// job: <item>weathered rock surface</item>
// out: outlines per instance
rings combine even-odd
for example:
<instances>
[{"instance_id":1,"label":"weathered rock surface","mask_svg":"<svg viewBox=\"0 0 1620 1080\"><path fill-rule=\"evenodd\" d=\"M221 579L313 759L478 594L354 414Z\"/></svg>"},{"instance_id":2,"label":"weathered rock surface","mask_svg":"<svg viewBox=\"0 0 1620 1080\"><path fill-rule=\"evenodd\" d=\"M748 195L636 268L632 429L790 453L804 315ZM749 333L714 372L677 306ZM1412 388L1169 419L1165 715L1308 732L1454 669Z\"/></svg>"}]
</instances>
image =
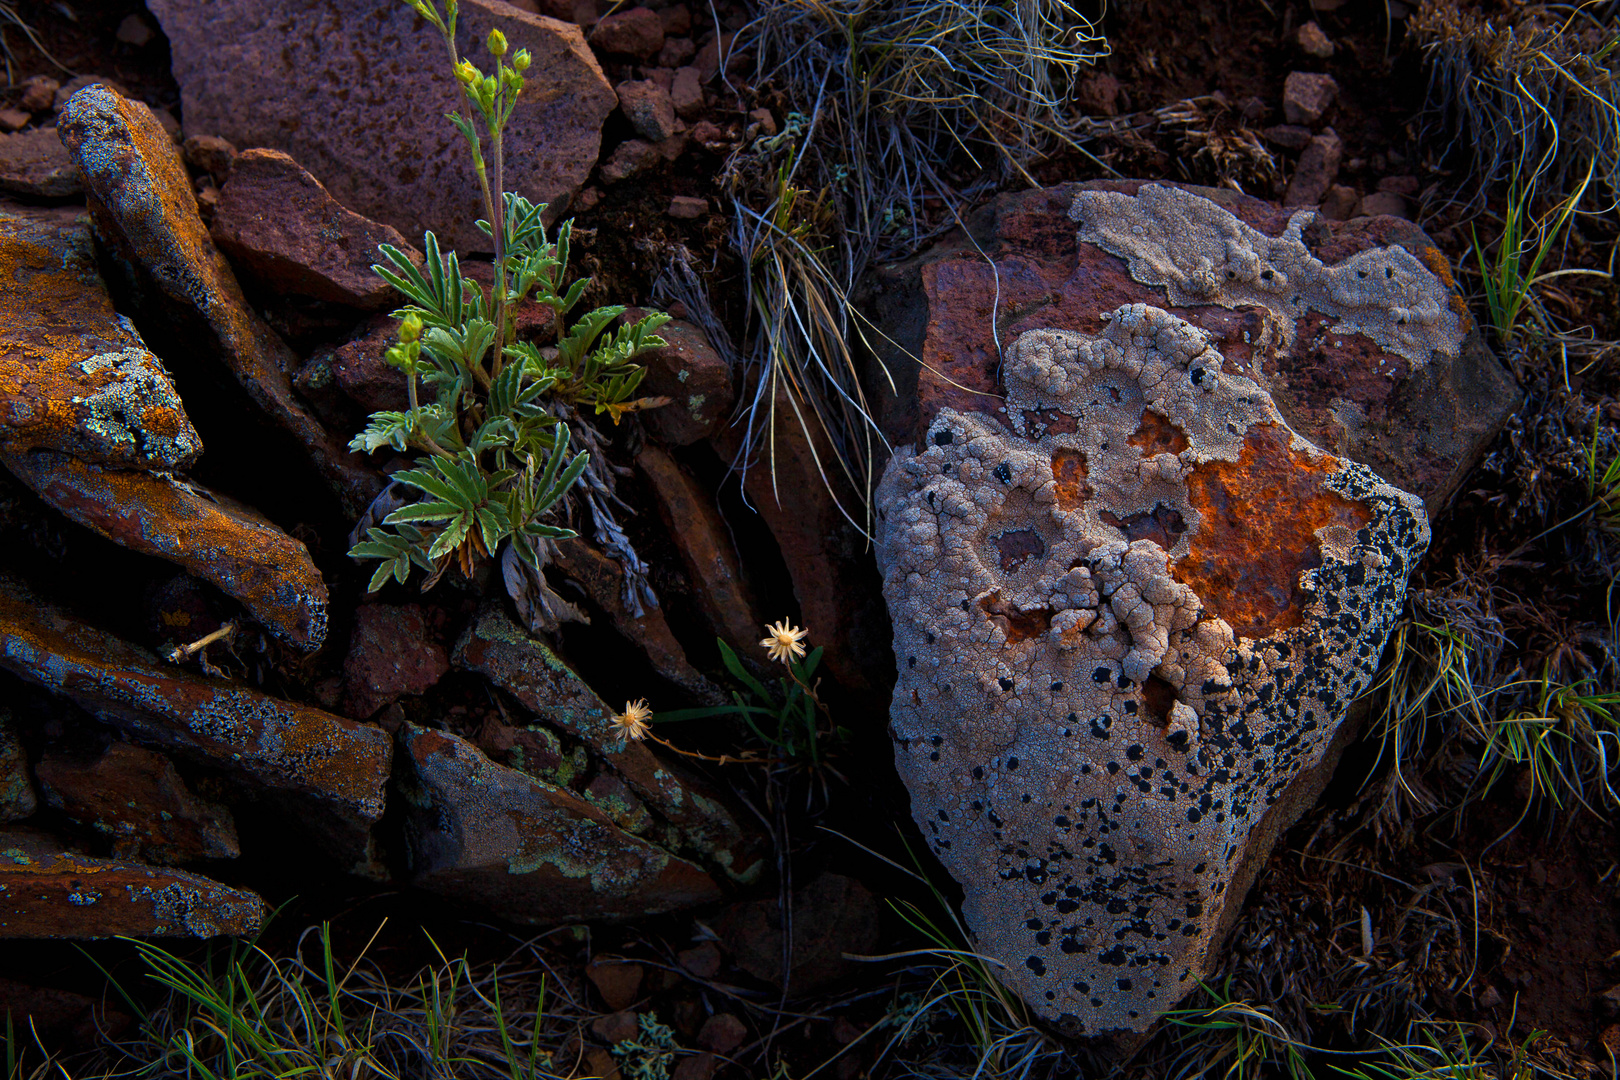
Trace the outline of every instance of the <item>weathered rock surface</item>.
<instances>
[{"instance_id":1,"label":"weathered rock surface","mask_svg":"<svg viewBox=\"0 0 1620 1080\"><path fill-rule=\"evenodd\" d=\"M479 613L458 645L453 660L459 666L482 674L541 718L583 742L622 777L636 795L674 827L680 840L738 881L750 882L761 872L764 855L756 838L744 833L730 812L711 793L677 773L641 742L625 741L612 722L613 711L560 659L541 642L522 631L494 606Z\"/></svg>"},{"instance_id":2,"label":"weathered rock surface","mask_svg":"<svg viewBox=\"0 0 1620 1080\"><path fill-rule=\"evenodd\" d=\"M416 886L488 906L505 918L536 924L578 918L583 911L604 919L635 917L713 901L722 893L704 869L619 829L602 810L574 794L521 772L493 764L470 743L451 734L409 726L401 734L411 777L409 833Z\"/></svg>"},{"instance_id":3,"label":"weathered rock surface","mask_svg":"<svg viewBox=\"0 0 1620 1080\"><path fill-rule=\"evenodd\" d=\"M40 127L0 136L0 191L32 199L63 199L79 194L82 190L81 182L71 159L62 146L53 127Z\"/></svg>"},{"instance_id":4,"label":"weathered rock surface","mask_svg":"<svg viewBox=\"0 0 1620 1080\"><path fill-rule=\"evenodd\" d=\"M228 809L199 798L188 789L171 760L161 753L116 741L95 759L83 760L46 751L35 771L46 801L72 821L99 834L111 847L111 856L118 860L137 859L149 863L173 865L201 859L234 858L241 853L233 817Z\"/></svg>"},{"instance_id":5,"label":"weathered rock surface","mask_svg":"<svg viewBox=\"0 0 1620 1080\"><path fill-rule=\"evenodd\" d=\"M344 208L325 188L290 156L275 150L251 149L239 155L221 192L211 225L212 239L234 262L271 290L374 311L403 300L369 268L383 260L377 247L384 242L413 255L420 265L421 257L392 226L380 224Z\"/></svg>"},{"instance_id":6,"label":"weathered rock surface","mask_svg":"<svg viewBox=\"0 0 1620 1080\"><path fill-rule=\"evenodd\" d=\"M13 719L8 710L0 707L0 824L21 820L32 815L37 807L37 798L31 779L25 750L18 738Z\"/></svg>"},{"instance_id":7,"label":"weathered rock surface","mask_svg":"<svg viewBox=\"0 0 1620 1080\"><path fill-rule=\"evenodd\" d=\"M657 334L668 343L665 347L649 351L641 360L647 370L639 391L646 396L668 396L670 404L641 413L643 421L659 440L671 446L688 446L712 435L729 414L734 398L732 371L723 357L714 349L701 329L685 320L673 319L660 328ZM624 321L635 321L649 313L643 309L631 308L623 316Z\"/></svg>"},{"instance_id":8,"label":"weathered rock surface","mask_svg":"<svg viewBox=\"0 0 1620 1080\"><path fill-rule=\"evenodd\" d=\"M70 519L131 550L166 559L239 601L255 619L296 649L317 650L326 636L328 591L305 546L250 509L193 484L168 475L101 468L63 454L39 451L0 455L0 462L46 501Z\"/></svg>"},{"instance_id":9,"label":"weathered rock surface","mask_svg":"<svg viewBox=\"0 0 1620 1080\"><path fill-rule=\"evenodd\" d=\"M877 276L868 297L880 330L910 354L880 346L881 357L901 388L898 396L876 395L885 432L894 444L919 441L939 408L992 412L1004 405L997 375L1000 349L1025 330L1049 327L1097 334L1108 311L1135 302L1158 305L1210 332L1230 367L1269 391L1291 428L1324 449L1367 465L1395 486L1422 495L1432 515L1440 511L1521 398L1516 386L1489 351L1452 283L1445 257L1414 224L1389 217L1338 223L1315 220L1309 210L1290 212L1233 192L1125 181L1070 185L998 197L970 226L994 268L966 237L952 240ZM1292 258L1305 246L1330 274L1362 252L1390 250L1389 272L1416 281L1419 268L1427 273L1427 300L1455 312L1459 340L1420 364L1354 327L1306 295L1295 305L1292 293L1197 291L1184 270L1172 284L1162 278L1169 256L1142 252L1128 262L1095 235L1078 235L1067 214L1079 193L1135 197L1147 230L1159 237L1178 229L1207 247L1235 238L1252 247L1251 228L1276 245L1292 220L1299 226ZM1183 200L1201 197L1215 208L1186 212ZM1218 251L1208 257L1213 267L1225 261Z\"/></svg>"},{"instance_id":10,"label":"weathered rock surface","mask_svg":"<svg viewBox=\"0 0 1620 1080\"><path fill-rule=\"evenodd\" d=\"M219 770L267 798L281 798L291 809L289 816L336 859L370 866L372 827L382 815L393 744L384 731L222 681L204 679L160 663L146 653L39 600L19 580L0 578L0 666L73 702L136 741L190 757Z\"/></svg>"},{"instance_id":11,"label":"weathered rock surface","mask_svg":"<svg viewBox=\"0 0 1620 1080\"><path fill-rule=\"evenodd\" d=\"M803 994L813 991L857 969L858 963L844 959L845 954L870 954L879 941L879 905L870 892L856 879L830 872L822 874L794 893L792 902L790 991ZM761 980L783 987L783 919L779 900L772 898L744 902L727 909L716 928L734 965Z\"/></svg>"},{"instance_id":12,"label":"weathered rock surface","mask_svg":"<svg viewBox=\"0 0 1620 1080\"><path fill-rule=\"evenodd\" d=\"M319 424L293 395L288 373L297 367L297 358L249 306L229 265L207 235L180 154L145 105L124 99L101 85L91 85L76 93L57 116L61 135L82 176L96 233L130 276L129 283L143 314L166 320L168 332L191 343L200 355L221 358L254 403L295 439L353 516L357 516L381 487L380 479Z\"/></svg>"},{"instance_id":13,"label":"weathered rock surface","mask_svg":"<svg viewBox=\"0 0 1620 1080\"><path fill-rule=\"evenodd\" d=\"M0 207L0 273L7 287L0 291L0 447L12 452L39 449L60 451L90 461L120 466L169 470L187 468L203 447L161 362L148 350L131 324L117 315L98 272L88 219L82 212L33 210Z\"/></svg>"},{"instance_id":14,"label":"weathered rock surface","mask_svg":"<svg viewBox=\"0 0 1620 1080\"><path fill-rule=\"evenodd\" d=\"M348 713L358 718L368 717L405 694L419 694L433 687L449 669L448 654L429 629L420 605L363 604L358 609L344 668L344 691Z\"/></svg>"},{"instance_id":15,"label":"weathered rock surface","mask_svg":"<svg viewBox=\"0 0 1620 1080\"><path fill-rule=\"evenodd\" d=\"M263 901L249 890L233 888L194 873L89 857L67 851L44 834L20 828L0 831L0 938L61 938L82 939L117 936L188 936L206 938L221 935L251 936L260 929L267 911Z\"/></svg>"},{"instance_id":16,"label":"weathered rock surface","mask_svg":"<svg viewBox=\"0 0 1620 1080\"><path fill-rule=\"evenodd\" d=\"M289 153L343 205L414 238L432 228L446 248L486 251L489 241L472 223L485 214L464 141L443 116L466 107L460 87L447 72L443 41L405 5L359 0L156 0L150 6L169 38L187 134L217 134L243 148L266 147ZM524 47L533 55L525 90L506 130L507 187L532 201L563 209L596 163L602 124L617 101L577 26L526 13L494 0L461 0L458 41L461 53L486 69L491 66L483 44L491 29L501 28L513 51Z\"/></svg>"},{"instance_id":17,"label":"weathered rock surface","mask_svg":"<svg viewBox=\"0 0 1620 1080\"><path fill-rule=\"evenodd\" d=\"M1034 329L1007 342L1005 417L940 408L921 449L897 451L879 488L879 549L900 671L890 716L898 767L933 851L965 888L964 914L982 949L1007 965L997 973L1043 1015L1075 1035L1144 1028L1207 975L1220 939L1281 828L1300 813L1351 701L1369 686L1429 531L1421 500L1295 436L1262 388L1229 366L1206 332L1160 309L1134 304L1107 313L1101 334ZM1207 280L1264 304L1273 279L1287 275L1284 303L1323 288L1339 319L1407 354L1414 369L1461 343L1455 313L1406 302L1407 318L1394 315L1391 295L1423 267L1399 249L1362 252L1325 284L1306 263L1235 232L1207 260L1167 259L1150 272L1167 278L1188 263ZM1190 243L1196 230L1135 231L1127 208L1080 204L1082 229L1106 231L1119 246Z\"/></svg>"}]
</instances>

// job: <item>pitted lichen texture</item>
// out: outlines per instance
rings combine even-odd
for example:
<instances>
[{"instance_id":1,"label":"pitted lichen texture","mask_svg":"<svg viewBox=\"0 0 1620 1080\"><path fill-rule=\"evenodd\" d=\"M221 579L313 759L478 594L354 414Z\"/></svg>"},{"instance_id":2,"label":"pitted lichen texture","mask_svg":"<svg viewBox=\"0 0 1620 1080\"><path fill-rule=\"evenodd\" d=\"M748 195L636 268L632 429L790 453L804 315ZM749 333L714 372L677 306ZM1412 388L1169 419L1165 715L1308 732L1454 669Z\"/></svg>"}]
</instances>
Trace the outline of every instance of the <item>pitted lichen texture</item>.
<instances>
[{"instance_id":1,"label":"pitted lichen texture","mask_svg":"<svg viewBox=\"0 0 1620 1080\"><path fill-rule=\"evenodd\" d=\"M1205 197L1164 185L1146 184L1134 196L1104 191L1079 191L1071 205L1070 217L1079 224L1078 238L1125 260L1133 279L1143 284L1165 287L1171 305L1214 304L1230 308L1252 305L1271 311L1281 352L1292 348L1296 321L1313 309L1336 320L1333 333L1364 335L1388 352L1405 358L1415 370L1428 364L1433 354L1456 358L1468 326L1454 304L1451 289L1415 255L1398 246L1370 249L1328 267L1306 245L1301 236L1316 212L1302 209L1291 217L1282 235L1270 238Z\"/></svg>"},{"instance_id":2,"label":"pitted lichen texture","mask_svg":"<svg viewBox=\"0 0 1620 1080\"><path fill-rule=\"evenodd\" d=\"M1301 770L1318 763L1349 702L1368 685L1428 530L1421 503L1356 464L1326 455L1289 431L1268 395L1250 380L1227 373L1204 332L1158 309L1135 304L1115 311L1101 337L1044 329L1019 336L1005 355L1008 427L987 416L941 409L919 450L898 452L879 487L879 552L900 674L890 714L898 768L912 794L914 815L940 860L965 887L964 912L981 949L1007 964L1001 976L1043 1014L1081 1033L1144 1028L1204 976L1210 940L1250 833Z\"/></svg>"}]
</instances>

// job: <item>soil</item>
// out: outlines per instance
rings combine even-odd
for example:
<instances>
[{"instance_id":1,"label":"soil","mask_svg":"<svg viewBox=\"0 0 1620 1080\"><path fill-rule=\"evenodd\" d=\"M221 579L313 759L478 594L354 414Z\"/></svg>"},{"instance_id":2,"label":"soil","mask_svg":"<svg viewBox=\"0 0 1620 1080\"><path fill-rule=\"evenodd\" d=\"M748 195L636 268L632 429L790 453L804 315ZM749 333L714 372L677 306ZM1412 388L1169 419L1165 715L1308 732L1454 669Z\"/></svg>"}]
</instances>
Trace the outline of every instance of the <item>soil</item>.
<instances>
[{"instance_id":1,"label":"soil","mask_svg":"<svg viewBox=\"0 0 1620 1080\"><path fill-rule=\"evenodd\" d=\"M1520 772L1475 798L1477 749L1435 737L1409 779L1433 798L1428 808L1400 795L1375 733L1349 752L1323 802L1288 834L1254 888L1225 970L1249 996L1314 1031L1324 1052L1366 1045L1365 1027L1403 1038L1401 1023L1420 1015L1469 1023L1511 1048L1532 1037L1540 1060L1581 1075L1607 1061L1603 993L1620 981L1620 844L1609 804L1525 814ZM1299 0L1115 0L1102 23L1114 51L1095 71L1118 81L1115 118L1099 114L1092 155L1058 154L1035 171L1042 182L1137 174L1229 186L1280 199L1296 157L1261 134L1284 121L1280 89L1291 70L1328 72L1340 85L1333 127L1346 146L1338 182L1370 194L1388 177L1416 176L1428 231L1464 267L1470 220L1453 204L1466 163L1418 140L1427 73L1405 36L1401 2L1310 5ZM1577 634L1598 621L1589 533L1571 530L1545 541L1534 533L1579 508L1569 407L1575 396L1612 404L1619 380L1613 358L1600 358L1563 388L1546 370L1516 371L1531 393L1523 414L1470 479L1412 585L1439 593L1489 569L1495 589L1519 602L1501 609L1512 641L1501 662L1535 678L1551 664L1583 676ZM788 778L773 825L782 861L801 884L826 868L857 877L880 899L936 910L926 889L844 837L907 867L919 846L885 732L887 689L856 695L828 687L829 702L852 735L831 771ZM303 927L331 919L339 955L354 956L387 917L369 956L397 980L433 959L424 928L447 954L496 961L530 933L410 892L383 892L350 878L312 878L294 850L205 871L256 889L281 910L261 943L275 955L295 947ZM677 163L609 188L576 219L577 270L596 279L586 302L646 303L668 245L684 244L703 268L733 334L740 337L739 274L721 212L684 222L667 215L672 196L696 196L722 208L724 147L694 144ZM153 591L146 563L57 518L29 492L0 473L0 565L59 582L63 598L114 631L145 641ZM76 0L26 11L46 48L69 70L112 77L134 96L179 115L165 41L136 0ZM825 1059L838 1022L863 1028L882 1019L900 993L924 989L916 970L895 962L861 965L771 1045L800 1076ZM130 988L139 967L127 943L8 942L0 958L0 1008L7 1002L5 980L102 996L105 969ZM309 516L297 500L298 481L255 474L248 497L309 545L333 589L333 641L343 642L365 579L344 555L343 523ZM548 936L545 947L576 981L590 956L611 953L666 965L720 917L703 911ZM271 692L307 696L339 674L341 648L303 664L261 641L220 662ZM723 992L704 980L659 976L643 1005L673 1019L683 1039L731 994L775 1005L772 988L746 979ZM628 525L680 638L698 639L692 590L648 508ZM397 718L438 719L471 734L507 706L476 680L451 675ZM656 677L598 618L594 627L569 627L561 644L586 675L637 670L650 685ZM753 569L766 611L792 610L786 569L733 488L726 492L742 551L765 553ZM0 694L27 730L92 731L93 722L3 675ZM1569 287L1566 300L1606 340L1620 337L1613 286ZM759 104L780 106L780 88L739 81L745 97L705 117L735 138ZM881 904L879 955L917 947L918 938L890 904ZM13 86L36 73L68 78L12 31ZM1299 26L1313 17L1338 48L1327 60L1305 55L1296 44ZM447 587L430 598L447 619L465 620L477 595ZM712 752L733 744L727 731L688 725L681 744ZM274 820L243 819L243 846L276 851ZM704 446L681 452L684 464L706 479L724 474L724 463ZM146 18L154 37L140 48L117 39L128 17ZM1598 225L1566 258L1595 261L1607 236ZM754 775L722 776L758 807L766 794ZM609 432L621 461L634 449L633 424ZM1152 1076L1153 1045L1121 1068ZM1182 121L1154 123L1153 112L1185 102ZM717 673L718 655L693 654L698 667ZM633 480L622 491L633 506L647 506ZM774 879L750 895L776 895Z\"/></svg>"}]
</instances>

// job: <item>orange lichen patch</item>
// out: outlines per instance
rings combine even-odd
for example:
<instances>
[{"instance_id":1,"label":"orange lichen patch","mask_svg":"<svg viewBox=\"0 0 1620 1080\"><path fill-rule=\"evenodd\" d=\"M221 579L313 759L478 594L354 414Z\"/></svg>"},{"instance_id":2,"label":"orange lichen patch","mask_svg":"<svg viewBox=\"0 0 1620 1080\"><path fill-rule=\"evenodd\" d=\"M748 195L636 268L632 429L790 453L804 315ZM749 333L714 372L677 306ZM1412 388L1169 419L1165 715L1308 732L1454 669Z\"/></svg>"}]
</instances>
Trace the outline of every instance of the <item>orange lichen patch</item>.
<instances>
[{"instance_id":1,"label":"orange lichen patch","mask_svg":"<svg viewBox=\"0 0 1620 1080\"><path fill-rule=\"evenodd\" d=\"M263 518L202 496L168 478L147 473L99 468L66 455L42 452L0 456L11 470L64 515L125 547L171 561L237 599L257 619L289 643L304 650L317 649L325 637L327 589L305 546Z\"/></svg>"},{"instance_id":2,"label":"orange lichen patch","mask_svg":"<svg viewBox=\"0 0 1620 1080\"><path fill-rule=\"evenodd\" d=\"M1127 440L1127 444L1142 449L1144 458L1163 453L1178 454L1188 448L1189 443L1185 433L1175 424L1151 409L1144 409L1138 428Z\"/></svg>"},{"instance_id":3,"label":"orange lichen patch","mask_svg":"<svg viewBox=\"0 0 1620 1080\"><path fill-rule=\"evenodd\" d=\"M1425 245L1417 253L1418 258L1435 274L1448 289L1456 290L1456 283L1452 273L1449 261L1445 254L1436 247L1431 245Z\"/></svg>"},{"instance_id":4,"label":"orange lichen patch","mask_svg":"<svg viewBox=\"0 0 1620 1080\"><path fill-rule=\"evenodd\" d=\"M1043 607L1025 610L1003 599L997 591L980 601L980 606L1004 632L1009 645L1039 637L1049 631L1053 612L1050 608Z\"/></svg>"},{"instance_id":5,"label":"orange lichen patch","mask_svg":"<svg viewBox=\"0 0 1620 1080\"><path fill-rule=\"evenodd\" d=\"M1027 529L1005 531L991 539L999 554L999 564L1002 570L1009 572L1016 571L1033 559L1038 559L1044 556L1046 547L1037 532Z\"/></svg>"},{"instance_id":6,"label":"orange lichen patch","mask_svg":"<svg viewBox=\"0 0 1620 1080\"><path fill-rule=\"evenodd\" d=\"M1265 424L1249 429L1238 463L1213 461L1197 467L1188 478L1189 500L1201 519L1190 539L1190 553L1176 565L1175 576L1195 590L1209 612L1226 620L1239 635L1257 639L1302 624L1305 598L1297 583L1300 572L1322 565L1316 530L1337 524L1358 532L1372 518L1368 509L1327 489L1323 481L1339 468L1334 458L1293 450L1289 429L1277 424Z\"/></svg>"},{"instance_id":7,"label":"orange lichen patch","mask_svg":"<svg viewBox=\"0 0 1620 1080\"><path fill-rule=\"evenodd\" d=\"M1052 459L1052 470L1056 486L1056 502L1061 509L1075 511L1091 497L1093 490L1088 481L1087 461L1081 451L1065 448L1061 448L1054 452Z\"/></svg>"}]
</instances>

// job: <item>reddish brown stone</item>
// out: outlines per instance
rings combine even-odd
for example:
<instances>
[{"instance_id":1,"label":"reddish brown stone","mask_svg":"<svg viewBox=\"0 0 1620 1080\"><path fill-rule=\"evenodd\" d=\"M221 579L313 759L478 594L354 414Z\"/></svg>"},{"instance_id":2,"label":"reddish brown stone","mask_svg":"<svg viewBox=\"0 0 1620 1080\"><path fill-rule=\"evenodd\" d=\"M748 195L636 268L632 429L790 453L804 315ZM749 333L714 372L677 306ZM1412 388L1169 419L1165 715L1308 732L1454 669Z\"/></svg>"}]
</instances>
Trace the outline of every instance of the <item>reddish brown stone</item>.
<instances>
[{"instance_id":1,"label":"reddish brown stone","mask_svg":"<svg viewBox=\"0 0 1620 1080\"><path fill-rule=\"evenodd\" d=\"M308 830L318 845L338 858L370 867L372 826L381 818L393 744L384 731L226 682L205 679L162 664L135 647L47 605L16 579L0 579L0 667L66 698L137 741L191 757L271 797L283 798L291 810L287 818Z\"/></svg>"},{"instance_id":2,"label":"reddish brown stone","mask_svg":"<svg viewBox=\"0 0 1620 1080\"><path fill-rule=\"evenodd\" d=\"M35 770L48 803L72 821L95 831L110 847L114 859L138 859L152 864L173 865L206 858L235 858L241 853L233 818L227 809L200 799L188 789L172 762L164 754L115 741L97 759L82 760L47 751Z\"/></svg>"},{"instance_id":3,"label":"reddish brown stone","mask_svg":"<svg viewBox=\"0 0 1620 1080\"><path fill-rule=\"evenodd\" d=\"M866 291L867 307L894 346L880 344L877 352L901 388L897 396L879 395L880 423L893 443L916 442L941 407L992 413L1001 406L997 350L1025 331L1047 327L1099 334L1104 314L1131 302L1161 307L1211 333L1230 370L1253 378L1271 394L1291 427L1320 447L1366 464L1394 485L1423 496L1432 516L1447 504L1473 463L1518 404L1519 393L1473 324L1456 360L1438 356L1415 370L1403 361L1378 369L1385 352L1363 336L1326 333L1330 323L1314 312L1298 323L1292 352L1256 358L1253 343L1262 339L1263 318L1254 310L1169 305L1164 290L1132 281L1123 261L1089 244L1079 245L1067 211L1078 190L1097 189L1136 193L1143 180L1071 184L1001 196L969 223L979 247L958 235L912 260L879 270ZM1399 245L1416 255L1449 287L1455 287L1445 258L1422 231L1409 222L1387 217L1323 224L1307 234L1316 256L1331 265L1370 247ZM1188 187L1272 237L1282 232L1291 212L1234 192ZM1456 294L1453 309L1466 316L1466 303ZM994 321L990 309L999 289L1000 309Z\"/></svg>"},{"instance_id":4,"label":"reddish brown stone","mask_svg":"<svg viewBox=\"0 0 1620 1080\"><path fill-rule=\"evenodd\" d=\"M370 269L375 264L388 265L378 248L386 243L408 254L420 265L423 259L396 229L353 213L337 202L316 179L289 156L276 150L253 149L239 155L223 187L210 229L213 239L232 260L266 288L277 294L290 294L374 311L403 302L399 294Z\"/></svg>"},{"instance_id":5,"label":"reddish brown stone","mask_svg":"<svg viewBox=\"0 0 1620 1080\"><path fill-rule=\"evenodd\" d=\"M214 135L195 134L183 140L182 153L187 164L193 169L205 174L213 180L216 186L223 186L230 176L232 168L239 155L238 149L227 140ZM296 211L296 207L286 208Z\"/></svg>"},{"instance_id":6,"label":"reddish brown stone","mask_svg":"<svg viewBox=\"0 0 1620 1080\"><path fill-rule=\"evenodd\" d=\"M0 830L0 938L56 938L83 939L111 937L254 935L260 928L267 912L263 901L252 892L227 886L197 874L92 858L66 851L46 835L28 830Z\"/></svg>"},{"instance_id":7,"label":"reddish brown stone","mask_svg":"<svg viewBox=\"0 0 1620 1080\"><path fill-rule=\"evenodd\" d=\"M429 630L420 605L362 604L358 610L348 655L344 664L345 692L349 715L364 719L406 694L421 694L435 685L450 668L446 650Z\"/></svg>"},{"instance_id":8,"label":"reddish brown stone","mask_svg":"<svg viewBox=\"0 0 1620 1080\"><path fill-rule=\"evenodd\" d=\"M14 723L8 710L0 708L0 825L30 817L37 807L37 798L31 779L26 753L17 736Z\"/></svg>"},{"instance_id":9,"label":"reddish brown stone","mask_svg":"<svg viewBox=\"0 0 1620 1080\"><path fill-rule=\"evenodd\" d=\"M763 663L768 657L759 643L765 623L728 530L712 496L663 449L648 444L637 456L636 464L651 485L669 538L679 551L693 587L693 597L714 634L738 650L750 654Z\"/></svg>"},{"instance_id":10,"label":"reddish brown stone","mask_svg":"<svg viewBox=\"0 0 1620 1080\"><path fill-rule=\"evenodd\" d=\"M714 978L720 971L722 960L718 946L713 941L706 941L690 949L683 950L677 954L677 963L686 971L700 979Z\"/></svg>"},{"instance_id":11,"label":"reddish brown stone","mask_svg":"<svg viewBox=\"0 0 1620 1080\"><path fill-rule=\"evenodd\" d=\"M698 1046L722 1055L731 1053L747 1039L748 1027L735 1015L728 1013L717 1013L705 1021L697 1037Z\"/></svg>"},{"instance_id":12,"label":"reddish brown stone","mask_svg":"<svg viewBox=\"0 0 1620 1080\"><path fill-rule=\"evenodd\" d=\"M32 199L63 199L79 194L82 190L81 180L54 127L42 127L0 136L0 191Z\"/></svg>"},{"instance_id":13,"label":"reddish brown stone","mask_svg":"<svg viewBox=\"0 0 1620 1080\"><path fill-rule=\"evenodd\" d=\"M623 1010L630 1008L639 998L644 972L642 965L610 960L594 959L585 967L585 974L610 1009Z\"/></svg>"},{"instance_id":14,"label":"reddish brown stone","mask_svg":"<svg viewBox=\"0 0 1620 1080\"><path fill-rule=\"evenodd\" d=\"M639 1016L633 1011L620 1011L597 1017L591 1021L591 1029L594 1034L608 1044L615 1044L635 1038L639 1031Z\"/></svg>"},{"instance_id":15,"label":"reddish brown stone","mask_svg":"<svg viewBox=\"0 0 1620 1080\"><path fill-rule=\"evenodd\" d=\"M221 496L165 475L104 469L61 454L39 451L25 454L0 454L0 461L66 517L127 548L172 562L238 600L253 617L289 644L307 652L318 648L325 638L327 589L305 546L250 509Z\"/></svg>"},{"instance_id":16,"label":"reddish brown stone","mask_svg":"<svg viewBox=\"0 0 1620 1080\"><path fill-rule=\"evenodd\" d=\"M409 832L417 886L461 901L483 904L507 919L525 923L633 918L713 901L721 895L718 886L700 867L618 829L604 812L572 793L489 761L470 743L447 733L407 726L403 739L414 786Z\"/></svg>"},{"instance_id":17,"label":"reddish brown stone","mask_svg":"<svg viewBox=\"0 0 1620 1080\"><path fill-rule=\"evenodd\" d=\"M878 906L870 892L855 879L825 872L793 895L791 978L786 985L790 992L808 993L850 973L856 964L843 958L845 953L867 954L878 944ZM734 905L722 915L717 929L735 966L762 981L783 987L783 926L779 901L773 897Z\"/></svg>"},{"instance_id":18,"label":"reddish brown stone","mask_svg":"<svg viewBox=\"0 0 1620 1080\"><path fill-rule=\"evenodd\" d=\"M640 359L647 369L640 390L644 396L664 396L671 399L669 404L643 413L643 420L656 437L668 445L685 446L711 436L729 413L734 399L732 374L729 364L711 345L702 331L693 324L675 318L659 329L658 334L668 343L665 347L647 352ZM649 312L634 307L623 315L625 321L636 321Z\"/></svg>"},{"instance_id":19,"label":"reddish brown stone","mask_svg":"<svg viewBox=\"0 0 1620 1080\"><path fill-rule=\"evenodd\" d=\"M664 43L663 24L657 13L645 7L637 6L608 15L597 22L590 34L590 43L598 51L606 54L636 58L645 61L655 57Z\"/></svg>"},{"instance_id":20,"label":"reddish brown stone","mask_svg":"<svg viewBox=\"0 0 1620 1080\"><path fill-rule=\"evenodd\" d=\"M398 323L389 316L378 316L365 325L364 331L332 352L332 369L341 390L367 413L386 410L402 411L408 407L408 394L405 377L398 369L387 364L383 355L398 341Z\"/></svg>"}]
</instances>

